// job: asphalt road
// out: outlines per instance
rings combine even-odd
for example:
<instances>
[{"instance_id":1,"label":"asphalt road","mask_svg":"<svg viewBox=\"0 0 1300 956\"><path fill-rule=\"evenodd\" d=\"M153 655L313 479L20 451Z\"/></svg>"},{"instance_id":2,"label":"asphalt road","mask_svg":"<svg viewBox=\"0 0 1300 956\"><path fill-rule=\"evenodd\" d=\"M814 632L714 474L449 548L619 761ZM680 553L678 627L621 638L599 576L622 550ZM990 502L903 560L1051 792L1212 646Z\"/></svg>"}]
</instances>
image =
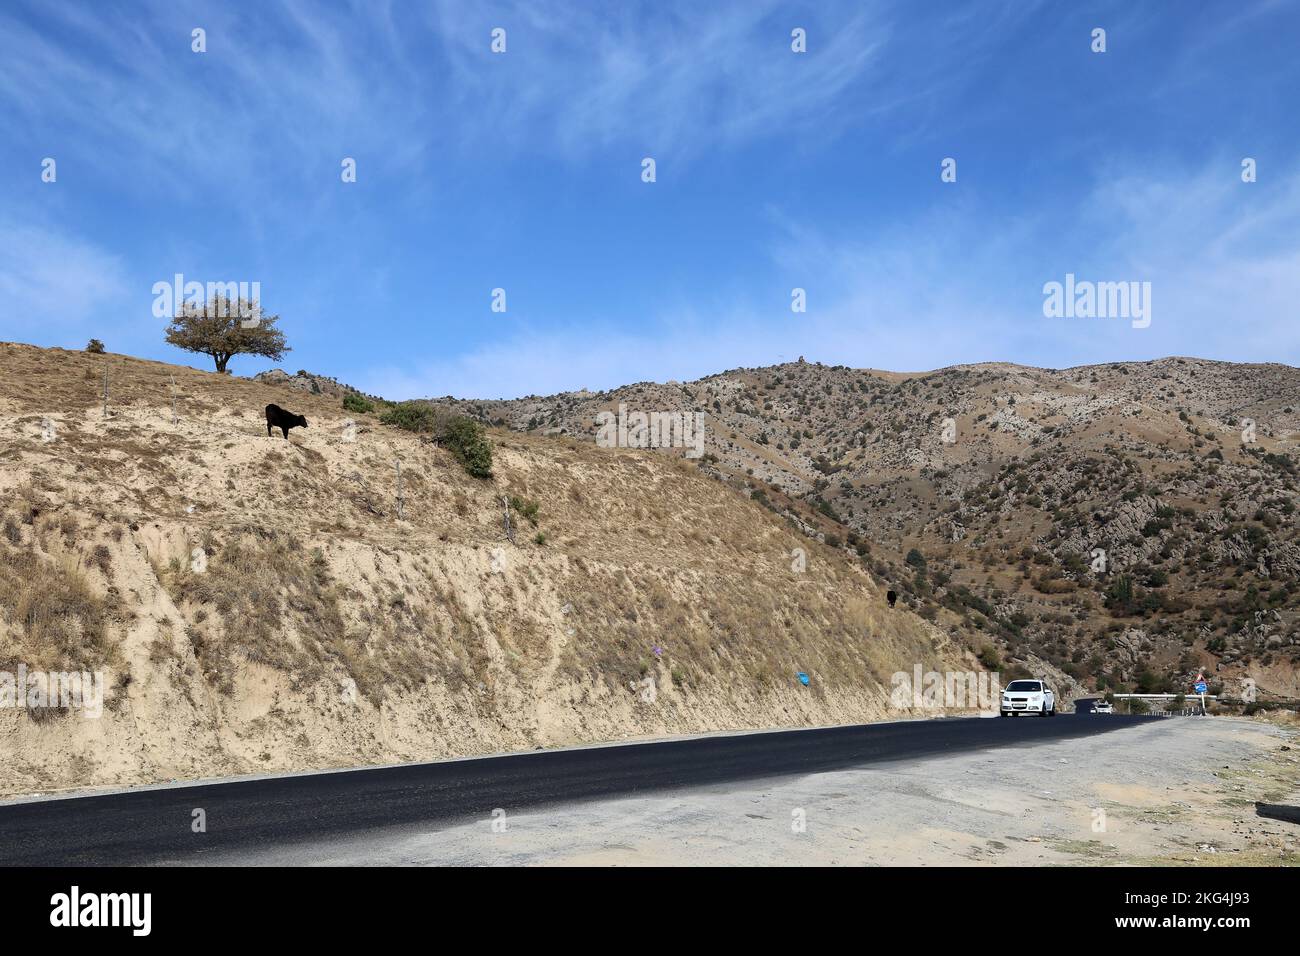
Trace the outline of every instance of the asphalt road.
<instances>
[{"instance_id":1,"label":"asphalt road","mask_svg":"<svg viewBox=\"0 0 1300 956\"><path fill-rule=\"evenodd\" d=\"M347 771L245 779L194 785L177 785L79 797L0 803L0 865L141 865L165 860L199 864L215 853L292 844L410 824L449 824L487 818L498 807L512 811L570 802L810 773L994 747L1029 746L1039 742L1115 731L1151 717L1061 715L1055 718L941 719L703 737L658 742L565 749ZM203 810L207 832L194 833L195 809Z\"/></svg>"}]
</instances>

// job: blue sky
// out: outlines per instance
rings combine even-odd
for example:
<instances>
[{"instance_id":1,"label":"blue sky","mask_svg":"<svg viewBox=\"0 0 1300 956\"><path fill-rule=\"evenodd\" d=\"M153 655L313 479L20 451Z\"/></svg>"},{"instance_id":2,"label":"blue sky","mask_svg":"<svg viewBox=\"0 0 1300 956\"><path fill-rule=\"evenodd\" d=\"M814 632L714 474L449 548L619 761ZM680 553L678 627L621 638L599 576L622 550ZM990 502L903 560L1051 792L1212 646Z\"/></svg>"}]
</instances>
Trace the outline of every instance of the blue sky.
<instances>
[{"instance_id":1,"label":"blue sky","mask_svg":"<svg viewBox=\"0 0 1300 956\"><path fill-rule=\"evenodd\" d=\"M151 287L179 272L196 281L255 280L294 348L282 367L317 371L391 398L437 395L497 397L673 379L797 358L901 371L996 359L1051 367L1176 355L1298 364L1300 283L1300 4L1279 2L1015 3L524 2L4 2L0 21L0 339L79 348L93 335L118 352L209 368L207 360L165 345ZM1091 280L1152 282L1152 323L1043 317L1043 285L1069 273ZM506 289L508 312L491 312L491 289ZM342 158L356 158L357 183L341 182ZM231 366L249 375L271 363L244 357ZM807 312L790 311L793 287L807 289ZM806 29L808 53L791 52L793 28ZM940 162L957 160L957 182L940 182ZM506 53L489 50L494 27L506 29ZM656 160L657 182L641 182L642 158ZM1242 183L1242 158L1256 160L1258 181ZM57 160L57 181L41 182L43 158ZM206 30L207 53L192 52L191 30ZM1093 28L1106 29L1106 53L1091 52Z\"/></svg>"}]
</instances>

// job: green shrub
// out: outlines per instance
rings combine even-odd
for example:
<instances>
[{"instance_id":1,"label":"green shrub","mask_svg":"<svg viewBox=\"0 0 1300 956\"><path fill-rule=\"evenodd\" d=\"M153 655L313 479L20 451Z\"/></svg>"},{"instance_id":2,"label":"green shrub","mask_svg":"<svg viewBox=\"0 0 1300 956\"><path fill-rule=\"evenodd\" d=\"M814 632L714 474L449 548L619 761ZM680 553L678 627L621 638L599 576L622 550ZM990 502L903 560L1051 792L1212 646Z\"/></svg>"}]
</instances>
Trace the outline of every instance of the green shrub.
<instances>
[{"instance_id":1,"label":"green shrub","mask_svg":"<svg viewBox=\"0 0 1300 956\"><path fill-rule=\"evenodd\" d=\"M424 402L406 401L393 406L381 416L381 421L386 424L406 430L419 433L437 433L442 425L445 418L434 406Z\"/></svg>"},{"instance_id":2,"label":"green shrub","mask_svg":"<svg viewBox=\"0 0 1300 956\"><path fill-rule=\"evenodd\" d=\"M374 403L358 393L350 393L345 395L342 401L343 408L348 411L356 413L369 413L374 411L375 407Z\"/></svg>"},{"instance_id":3,"label":"green shrub","mask_svg":"<svg viewBox=\"0 0 1300 956\"><path fill-rule=\"evenodd\" d=\"M515 496L510 496L509 501L510 507L530 522L533 527L536 527L538 523L539 505L536 501Z\"/></svg>"},{"instance_id":4,"label":"green shrub","mask_svg":"<svg viewBox=\"0 0 1300 956\"><path fill-rule=\"evenodd\" d=\"M842 523L842 520L831 504L818 496L816 500L816 509L824 515L837 523Z\"/></svg>"},{"instance_id":5,"label":"green shrub","mask_svg":"<svg viewBox=\"0 0 1300 956\"><path fill-rule=\"evenodd\" d=\"M484 428L480 423L465 417L456 417L451 420L447 427L444 441L461 462L471 476L485 479L492 477L492 447Z\"/></svg>"},{"instance_id":6,"label":"green shrub","mask_svg":"<svg viewBox=\"0 0 1300 956\"><path fill-rule=\"evenodd\" d=\"M101 340L92 337L89 341L84 351L94 354L104 354L106 350L104 345Z\"/></svg>"},{"instance_id":7,"label":"green shrub","mask_svg":"<svg viewBox=\"0 0 1300 956\"><path fill-rule=\"evenodd\" d=\"M381 415L381 421L385 424L413 432L429 434L453 452L471 476L484 479L492 477L492 447L484 428L478 421L462 416L455 416L426 402L406 401L392 406Z\"/></svg>"},{"instance_id":8,"label":"green shrub","mask_svg":"<svg viewBox=\"0 0 1300 956\"><path fill-rule=\"evenodd\" d=\"M1134 600L1134 591L1132 578L1126 575L1120 575L1112 581L1105 593L1104 603L1107 608L1121 615L1131 614Z\"/></svg>"},{"instance_id":9,"label":"green shrub","mask_svg":"<svg viewBox=\"0 0 1300 956\"><path fill-rule=\"evenodd\" d=\"M1145 667L1138 676L1136 687L1139 693L1169 693L1171 688L1170 678L1159 675Z\"/></svg>"}]
</instances>

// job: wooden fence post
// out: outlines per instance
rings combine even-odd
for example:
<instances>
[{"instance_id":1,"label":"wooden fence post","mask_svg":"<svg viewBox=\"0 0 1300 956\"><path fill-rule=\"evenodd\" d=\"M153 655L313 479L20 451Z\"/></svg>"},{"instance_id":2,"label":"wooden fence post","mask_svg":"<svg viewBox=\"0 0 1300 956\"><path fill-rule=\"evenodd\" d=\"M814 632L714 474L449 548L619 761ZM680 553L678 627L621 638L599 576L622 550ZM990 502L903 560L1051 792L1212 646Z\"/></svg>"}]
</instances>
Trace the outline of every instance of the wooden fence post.
<instances>
[{"instance_id":1,"label":"wooden fence post","mask_svg":"<svg viewBox=\"0 0 1300 956\"><path fill-rule=\"evenodd\" d=\"M399 520L403 520L404 516L404 503L402 495L401 470L400 460L395 461L396 472L397 492L397 515Z\"/></svg>"},{"instance_id":2,"label":"wooden fence post","mask_svg":"<svg viewBox=\"0 0 1300 956\"><path fill-rule=\"evenodd\" d=\"M508 497L503 495L502 499L504 511L504 526L506 535L511 544L516 544L514 533L511 526L510 517L510 507Z\"/></svg>"}]
</instances>

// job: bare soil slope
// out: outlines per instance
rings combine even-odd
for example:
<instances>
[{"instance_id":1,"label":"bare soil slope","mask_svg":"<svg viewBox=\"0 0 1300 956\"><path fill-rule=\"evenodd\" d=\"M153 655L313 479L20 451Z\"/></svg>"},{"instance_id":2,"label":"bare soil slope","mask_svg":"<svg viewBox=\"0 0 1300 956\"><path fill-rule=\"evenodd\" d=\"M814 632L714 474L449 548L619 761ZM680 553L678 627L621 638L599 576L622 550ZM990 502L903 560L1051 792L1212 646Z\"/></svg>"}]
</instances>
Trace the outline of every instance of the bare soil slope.
<instances>
[{"instance_id":1,"label":"bare soil slope","mask_svg":"<svg viewBox=\"0 0 1300 956\"><path fill-rule=\"evenodd\" d=\"M809 540L794 525L668 453L602 449L571 439L493 432L494 478L473 480L446 449L342 409L338 398L126 357L0 344L0 669L104 670L109 702L99 720L59 711L0 709L0 793L400 761L654 734L858 721L888 714L889 674L914 667L978 669L971 651L910 611L888 608L868 569L845 553ZM262 409L271 401L307 416L311 427L268 439ZM502 496L536 504L536 525L515 511L516 545L504 533ZM794 570L796 548L806 551L806 571Z\"/></svg>"}]
</instances>

